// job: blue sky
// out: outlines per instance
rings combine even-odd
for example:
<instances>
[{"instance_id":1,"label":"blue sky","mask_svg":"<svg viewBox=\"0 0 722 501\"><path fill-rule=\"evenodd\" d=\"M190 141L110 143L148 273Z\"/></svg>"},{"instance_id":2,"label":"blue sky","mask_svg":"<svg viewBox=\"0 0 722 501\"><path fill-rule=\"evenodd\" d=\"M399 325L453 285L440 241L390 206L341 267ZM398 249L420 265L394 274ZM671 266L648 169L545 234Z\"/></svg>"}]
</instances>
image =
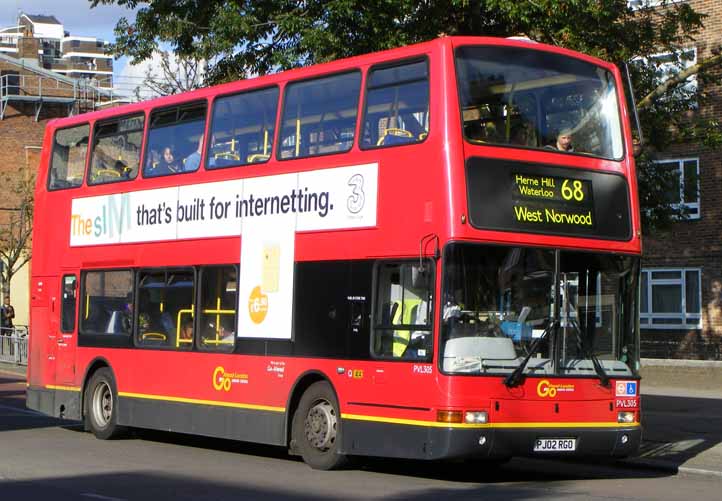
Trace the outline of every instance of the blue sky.
<instances>
[{"instance_id":1,"label":"blue sky","mask_svg":"<svg viewBox=\"0 0 722 501\"><path fill-rule=\"evenodd\" d=\"M81 36L93 36L110 41L114 41L113 29L119 18L124 17L134 20L134 11L115 5L107 6L101 5L91 10L89 0L0 0L0 27L16 25L18 10L30 14L54 15L71 34ZM114 73L117 75L121 73L127 62L122 59L114 62Z\"/></svg>"}]
</instances>

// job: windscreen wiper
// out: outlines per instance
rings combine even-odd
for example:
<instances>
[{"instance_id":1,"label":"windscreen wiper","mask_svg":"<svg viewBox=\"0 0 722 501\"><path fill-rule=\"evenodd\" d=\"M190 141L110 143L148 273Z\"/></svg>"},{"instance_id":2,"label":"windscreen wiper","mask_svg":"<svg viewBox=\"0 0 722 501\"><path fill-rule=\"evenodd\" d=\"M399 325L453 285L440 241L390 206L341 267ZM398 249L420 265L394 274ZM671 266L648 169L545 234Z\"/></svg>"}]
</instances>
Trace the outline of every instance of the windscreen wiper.
<instances>
[{"instance_id":1,"label":"windscreen wiper","mask_svg":"<svg viewBox=\"0 0 722 501\"><path fill-rule=\"evenodd\" d=\"M585 343L583 343L581 330L576 320L568 319L569 322L576 332L577 337L580 344L581 350L584 354L584 355L590 359L603 387L609 387L609 377L605 371L601 363L594 353L593 348L589 349L586 348Z\"/></svg>"},{"instance_id":2,"label":"windscreen wiper","mask_svg":"<svg viewBox=\"0 0 722 501\"><path fill-rule=\"evenodd\" d=\"M504 383L507 387L513 387L518 386L521 382L524 369L533 355L537 353L542 342L547 336L559 324L559 320L553 320L550 324L535 341L531 347L528 354L517 368L505 378Z\"/></svg>"}]
</instances>

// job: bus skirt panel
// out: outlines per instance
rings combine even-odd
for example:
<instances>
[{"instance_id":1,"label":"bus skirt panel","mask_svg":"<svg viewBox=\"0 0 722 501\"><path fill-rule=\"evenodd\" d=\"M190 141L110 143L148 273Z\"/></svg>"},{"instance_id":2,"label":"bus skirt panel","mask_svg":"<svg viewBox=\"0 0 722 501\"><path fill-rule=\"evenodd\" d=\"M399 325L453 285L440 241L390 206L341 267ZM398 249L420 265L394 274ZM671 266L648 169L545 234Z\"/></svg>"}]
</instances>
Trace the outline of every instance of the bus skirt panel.
<instances>
[{"instance_id":1,"label":"bus skirt panel","mask_svg":"<svg viewBox=\"0 0 722 501\"><path fill-rule=\"evenodd\" d=\"M81 410L81 393L79 388L69 387L54 387L50 388L28 387L26 391L26 407L50 416L72 420L80 420L82 415Z\"/></svg>"},{"instance_id":2,"label":"bus skirt panel","mask_svg":"<svg viewBox=\"0 0 722 501\"><path fill-rule=\"evenodd\" d=\"M286 421L284 409L274 410L244 408L240 406L224 406L208 404L182 402L121 395L119 397L119 409L118 422L122 425L191 434L273 445L285 445L285 425Z\"/></svg>"}]
</instances>

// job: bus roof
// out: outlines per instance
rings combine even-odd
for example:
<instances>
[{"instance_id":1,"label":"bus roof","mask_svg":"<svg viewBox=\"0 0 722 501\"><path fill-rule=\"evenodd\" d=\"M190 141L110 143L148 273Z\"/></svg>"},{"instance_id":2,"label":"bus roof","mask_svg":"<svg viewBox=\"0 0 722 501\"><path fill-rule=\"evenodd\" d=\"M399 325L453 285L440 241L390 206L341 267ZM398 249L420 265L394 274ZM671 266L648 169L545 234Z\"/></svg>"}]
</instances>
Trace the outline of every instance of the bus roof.
<instances>
[{"instance_id":1,"label":"bus roof","mask_svg":"<svg viewBox=\"0 0 722 501\"><path fill-rule=\"evenodd\" d=\"M152 108L172 105L197 100L201 100L251 89L277 85L293 80L300 80L381 63L392 60L400 59L428 54L444 46L453 48L464 45L490 45L527 48L533 50L552 52L575 58L613 70L614 65L599 59L566 49L532 41L527 39L513 38L483 37L463 36L465 37L442 37L426 42L365 54L283 71L277 73L224 83L174 95L164 96L144 101L48 121L48 127L61 128L75 124L139 112Z\"/></svg>"}]
</instances>

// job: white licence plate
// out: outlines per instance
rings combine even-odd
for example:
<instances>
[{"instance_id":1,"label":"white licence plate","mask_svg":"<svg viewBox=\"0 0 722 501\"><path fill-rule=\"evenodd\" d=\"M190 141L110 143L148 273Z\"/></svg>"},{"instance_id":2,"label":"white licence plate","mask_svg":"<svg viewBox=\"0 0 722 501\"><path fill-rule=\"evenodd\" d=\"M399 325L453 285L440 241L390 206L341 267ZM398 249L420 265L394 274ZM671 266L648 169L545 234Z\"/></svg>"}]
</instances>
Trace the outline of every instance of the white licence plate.
<instances>
[{"instance_id":1,"label":"white licence plate","mask_svg":"<svg viewBox=\"0 0 722 501\"><path fill-rule=\"evenodd\" d=\"M575 451L576 447L576 438L540 438L535 441L534 450L536 452L572 451Z\"/></svg>"}]
</instances>

